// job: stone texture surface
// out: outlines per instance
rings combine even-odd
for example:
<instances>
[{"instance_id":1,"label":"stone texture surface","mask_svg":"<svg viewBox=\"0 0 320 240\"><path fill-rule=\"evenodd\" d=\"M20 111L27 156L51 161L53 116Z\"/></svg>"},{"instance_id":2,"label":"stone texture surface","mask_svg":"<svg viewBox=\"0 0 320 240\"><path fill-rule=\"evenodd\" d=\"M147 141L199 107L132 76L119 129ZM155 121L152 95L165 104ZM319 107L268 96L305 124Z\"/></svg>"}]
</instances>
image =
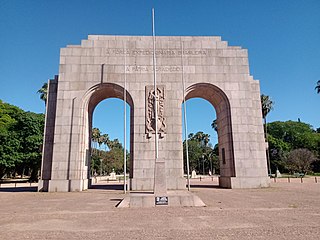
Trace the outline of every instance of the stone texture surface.
<instances>
[{"instance_id":1,"label":"stone texture surface","mask_svg":"<svg viewBox=\"0 0 320 240\"><path fill-rule=\"evenodd\" d=\"M154 194L157 196L165 196L167 195L167 191L166 166L165 161L157 159L157 160L155 163L155 168L154 187Z\"/></svg>"},{"instance_id":2,"label":"stone texture surface","mask_svg":"<svg viewBox=\"0 0 320 240\"><path fill-rule=\"evenodd\" d=\"M152 36L111 36L89 35L87 40L83 40L80 46L70 45L60 50L60 64L57 91L52 93L55 104L48 104L47 114L46 137L44 151L42 179L42 191L79 191L86 190L89 176L89 164L90 140L93 110L100 101L112 97L123 99L125 93L127 101L131 108L130 134L131 142L131 159L130 186L132 190L153 190L155 161L154 156L154 135L148 138L145 132L145 87L153 84L152 49ZM215 107L217 115L221 172L220 187L239 188L268 186L267 170L261 112L259 83L249 75L248 54L246 49L230 46L219 37L168 37L156 37L157 83L165 88L164 116L166 120L166 131L163 137L159 139L159 157L166 162L167 188L172 190L185 189L185 182L183 178L183 168L181 106L183 99L183 75L186 85L186 99L197 97L205 98ZM123 88L125 75L127 80L126 92Z\"/></svg>"}]
</instances>

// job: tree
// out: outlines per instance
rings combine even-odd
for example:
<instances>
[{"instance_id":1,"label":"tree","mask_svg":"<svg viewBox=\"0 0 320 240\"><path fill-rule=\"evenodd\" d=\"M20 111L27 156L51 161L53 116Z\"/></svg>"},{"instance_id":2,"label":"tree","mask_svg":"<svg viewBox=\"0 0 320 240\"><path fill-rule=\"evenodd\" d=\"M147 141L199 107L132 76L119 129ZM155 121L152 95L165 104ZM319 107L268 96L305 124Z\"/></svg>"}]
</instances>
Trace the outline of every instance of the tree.
<instances>
[{"instance_id":1,"label":"tree","mask_svg":"<svg viewBox=\"0 0 320 240\"><path fill-rule=\"evenodd\" d=\"M218 119L214 119L211 124L212 129L213 129L217 132L218 131L217 120Z\"/></svg>"},{"instance_id":2,"label":"tree","mask_svg":"<svg viewBox=\"0 0 320 240\"><path fill-rule=\"evenodd\" d=\"M268 131L269 149L272 168L275 169L278 167L280 171L288 171L289 169L286 161L284 161L286 155L291 151L297 149L307 149L312 152L320 159L320 133L314 130L312 126L309 124L301 122L289 121L283 122L277 121L268 124ZM312 166L313 171L319 171L319 163L313 163Z\"/></svg>"},{"instance_id":3,"label":"tree","mask_svg":"<svg viewBox=\"0 0 320 240\"><path fill-rule=\"evenodd\" d=\"M207 166L205 167L207 171L205 172L211 171L211 173L218 172L219 172L219 160L217 152L218 148L218 145L216 144L215 148L209 147L207 147L204 151L203 155L206 163L207 163Z\"/></svg>"},{"instance_id":4,"label":"tree","mask_svg":"<svg viewBox=\"0 0 320 240\"><path fill-rule=\"evenodd\" d=\"M204 147L206 147L210 140L210 135L208 134L206 134L201 131L200 131L195 134L189 134L189 138L192 140L196 140L197 141Z\"/></svg>"},{"instance_id":5,"label":"tree","mask_svg":"<svg viewBox=\"0 0 320 240\"><path fill-rule=\"evenodd\" d=\"M292 172L304 173L305 175L309 170L310 172L312 162L315 160L315 156L314 155L310 150L306 149L295 149L291 151L290 151L288 155L285 157L285 161L287 165L287 168Z\"/></svg>"},{"instance_id":6,"label":"tree","mask_svg":"<svg viewBox=\"0 0 320 240\"><path fill-rule=\"evenodd\" d=\"M30 171L30 180L36 181L38 177L38 170L40 169L41 161L41 150L43 141L44 119L44 114L38 114L30 112L26 112L20 116L18 120L19 124L17 128L19 138L21 146L21 156L23 160L17 167L22 174L24 170L27 169Z\"/></svg>"},{"instance_id":7,"label":"tree","mask_svg":"<svg viewBox=\"0 0 320 240\"><path fill-rule=\"evenodd\" d=\"M315 89L319 95L320 93L320 80L317 81L317 87L316 85Z\"/></svg>"},{"instance_id":8,"label":"tree","mask_svg":"<svg viewBox=\"0 0 320 240\"><path fill-rule=\"evenodd\" d=\"M188 139L189 160L190 171L195 170L200 171L198 161L199 163L199 159L202 157L203 151L199 142L193 139ZM184 158L185 171L186 173L186 154L184 154ZM186 152L186 147L185 140L183 144L184 153Z\"/></svg>"},{"instance_id":9,"label":"tree","mask_svg":"<svg viewBox=\"0 0 320 240\"><path fill-rule=\"evenodd\" d=\"M267 120L266 119L267 116L270 111L274 109L273 108L274 103L270 98L269 96L262 94L261 97L262 116L264 121L265 127L266 127Z\"/></svg>"},{"instance_id":10,"label":"tree","mask_svg":"<svg viewBox=\"0 0 320 240\"><path fill-rule=\"evenodd\" d=\"M287 143L280 139L274 137L270 134L268 134L269 152L271 169L272 169L274 173L277 169L281 171L279 172L283 172L287 171L286 164L283 160L284 155L288 153L291 149L291 148L290 144Z\"/></svg>"},{"instance_id":11,"label":"tree","mask_svg":"<svg viewBox=\"0 0 320 240\"><path fill-rule=\"evenodd\" d=\"M104 160L103 160L106 166L108 166L108 172L110 172L113 170L117 173L123 173L124 161L124 152L123 147L116 147L107 152L106 151L106 156Z\"/></svg>"},{"instance_id":12,"label":"tree","mask_svg":"<svg viewBox=\"0 0 320 240\"><path fill-rule=\"evenodd\" d=\"M117 148L115 149L119 149L123 148L121 143L120 143L118 139L113 139L115 140L110 140L109 142L109 146L108 146L110 150L114 149Z\"/></svg>"},{"instance_id":13,"label":"tree","mask_svg":"<svg viewBox=\"0 0 320 240\"><path fill-rule=\"evenodd\" d=\"M2 178L5 174L9 174L14 167L18 160L20 162L20 157L19 153L20 147L20 143L17 138L17 134L14 130L17 125L17 121L16 119L21 113L22 115L22 110L15 106L5 103L0 100L0 178Z\"/></svg>"},{"instance_id":14,"label":"tree","mask_svg":"<svg viewBox=\"0 0 320 240\"><path fill-rule=\"evenodd\" d=\"M109 145L110 147L110 139L108 134L102 134L100 138L100 142L105 145L105 151L107 146L110 150L110 148Z\"/></svg>"},{"instance_id":15,"label":"tree","mask_svg":"<svg viewBox=\"0 0 320 240\"><path fill-rule=\"evenodd\" d=\"M262 94L261 96L261 100L262 116L264 121L264 125L265 141L268 142L267 125L267 116L269 112L273 109L274 102L271 100L269 96ZM269 153L269 149L267 147L266 151L267 155L266 153L267 158L268 168L269 176L271 173L271 166Z\"/></svg>"},{"instance_id":16,"label":"tree","mask_svg":"<svg viewBox=\"0 0 320 240\"><path fill-rule=\"evenodd\" d=\"M44 123L44 114L37 114L30 112L26 112L15 106L5 103L0 100L0 178L6 174L8 175L15 174L16 171L22 175L27 169L27 172L31 172L31 180L36 180L38 171L40 167L41 157L41 149L43 137Z\"/></svg>"},{"instance_id":17,"label":"tree","mask_svg":"<svg viewBox=\"0 0 320 240\"><path fill-rule=\"evenodd\" d=\"M216 149L212 149L212 145L210 143L209 145L210 139L210 135L207 134L202 132L197 132L196 134L190 133L188 137L189 161L191 170L195 170L198 172L203 172L203 173L207 172L213 168L217 169L218 162L218 158L216 154ZM186 152L186 147L185 140L183 144L184 153ZM185 170L186 168L186 154L184 154L184 156Z\"/></svg>"},{"instance_id":18,"label":"tree","mask_svg":"<svg viewBox=\"0 0 320 240\"><path fill-rule=\"evenodd\" d=\"M99 128L93 128L92 131L91 139L92 143L92 153L97 152L98 146L98 142L101 140L99 140L101 136L101 130L100 132Z\"/></svg>"},{"instance_id":19,"label":"tree","mask_svg":"<svg viewBox=\"0 0 320 240\"><path fill-rule=\"evenodd\" d=\"M282 121L277 121L268 124L268 131L273 137L281 140L289 144L291 149L305 148L314 151L318 151L320 142L320 134L316 133L310 124L305 123L301 122L292 121L280 122Z\"/></svg>"},{"instance_id":20,"label":"tree","mask_svg":"<svg viewBox=\"0 0 320 240\"><path fill-rule=\"evenodd\" d=\"M122 145L118 139L111 140L108 134L104 134L97 128L93 128L91 137L92 145L91 163L90 164L92 174L95 172L100 172L100 174L106 171L110 173L113 169L118 173L123 173L124 157L124 149ZM128 152L126 154L127 161L129 161L130 156ZM101 145L104 144L105 146L104 150L101 150ZM127 167L128 169L130 165L128 163ZM106 146L109 150L107 151Z\"/></svg>"},{"instance_id":21,"label":"tree","mask_svg":"<svg viewBox=\"0 0 320 240\"><path fill-rule=\"evenodd\" d=\"M41 88L36 92L39 94L40 94L40 99L44 101L45 105L46 105L48 93L48 83L44 83Z\"/></svg>"}]
</instances>

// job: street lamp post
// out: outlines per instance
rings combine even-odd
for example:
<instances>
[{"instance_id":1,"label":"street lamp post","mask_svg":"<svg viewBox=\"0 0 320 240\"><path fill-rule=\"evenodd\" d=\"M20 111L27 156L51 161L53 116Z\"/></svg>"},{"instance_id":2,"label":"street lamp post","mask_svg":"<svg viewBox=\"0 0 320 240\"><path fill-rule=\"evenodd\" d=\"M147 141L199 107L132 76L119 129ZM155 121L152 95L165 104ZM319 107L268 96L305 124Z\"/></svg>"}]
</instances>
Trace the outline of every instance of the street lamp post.
<instances>
[{"instance_id":1,"label":"street lamp post","mask_svg":"<svg viewBox=\"0 0 320 240\"><path fill-rule=\"evenodd\" d=\"M204 158L205 160L204 155L202 155L203 164L203 168L202 171L203 169L202 174L205 175L204 168Z\"/></svg>"},{"instance_id":2,"label":"street lamp post","mask_svg":"<svg viewBox=\"0 0 320 240\"><path fill-rule=\"evenodd\" d=\"M102 165L103 159L100 159L100 174L102 177Z\"/></svg>"},{"instance_id":3,"label":"street lamp post","mask_svg":"<svg viewBox=\"0 0 320 240\"><path fill-rule=\"evenodd\" d=\"M211 157L213 153L214 152L210 152L208 158L208 159L210 162L210 169L211 173L213 173L212 162L212 158Z\"/></svg>"}]
</instances>

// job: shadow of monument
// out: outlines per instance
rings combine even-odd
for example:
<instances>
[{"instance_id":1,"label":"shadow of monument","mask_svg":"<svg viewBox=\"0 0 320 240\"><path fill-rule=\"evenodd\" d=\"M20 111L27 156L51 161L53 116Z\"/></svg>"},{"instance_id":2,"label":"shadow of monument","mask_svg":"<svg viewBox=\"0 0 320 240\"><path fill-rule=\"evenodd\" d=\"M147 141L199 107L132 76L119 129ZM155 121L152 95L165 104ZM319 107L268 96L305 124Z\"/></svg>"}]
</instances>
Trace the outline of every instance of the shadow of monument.
<instances>
[{"instance_id":1,"label":"shadow of monument","mask_svg":"<svg viewBox=\"0 0 320 240\"><path fill-rule=\"evenodd\" d=\"M209 188L220 189L222 188L218 186L220 185L216 185L206 184L207 185L203 184L192 184L191 183L190 188L200 188L204 189Z\"/></svg>"},{"instance_id":2,"label":"shadow of monument","mask_svg":"<svg viewBox=\"0 0 320 240\"><path fill-rule=\"evenodd\" d=\"M91 185L91 187L89 189L107 190L110 190L123 191L124 187L123 184L107 184L105 185Z\"/></svg>"},{"instance_id":3,"label":"shadow of monument","mask_svg":"<svg viewBox=\"0 0 320 240\"><path fill-rule=\"evenodd\" d=\"M8 187L0 188L0 192L37 192L37 187L33 186L31 187Z\"/></svg>"}]
</instances>

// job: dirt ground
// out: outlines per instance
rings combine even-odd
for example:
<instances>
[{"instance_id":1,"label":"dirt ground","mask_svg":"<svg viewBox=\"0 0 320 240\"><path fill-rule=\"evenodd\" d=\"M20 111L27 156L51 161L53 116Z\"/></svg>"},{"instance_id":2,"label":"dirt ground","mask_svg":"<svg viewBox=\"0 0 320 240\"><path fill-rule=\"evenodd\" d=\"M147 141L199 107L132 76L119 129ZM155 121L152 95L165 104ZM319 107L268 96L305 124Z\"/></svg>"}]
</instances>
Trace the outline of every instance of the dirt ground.
<instances>
[{"instance_id":1,"label":"dirt ground","mask_svg":"<svg viewBox=\"0 0 320 240\"><path fill-rule=\"evenodd\" d=\"M211 184L217 184L209 180L192 180L192 191L196 194L206 203L207 207L169 207L160 206L155 208L133 209L121 209L114 207L125 195L119 190L122 186L99 185L95 188L85 192L65 193L47 193L29 192L36 189L31 187L18 189L0 188L0 239L88 239L92 240L99 239L227 239L300 239L320 239L320 183L310 182L306 183L294 182L288 183L282 182L272 183L271 188L259 189L244 189L238 190L220 189Z\"/></svg>"}]
</instances>

